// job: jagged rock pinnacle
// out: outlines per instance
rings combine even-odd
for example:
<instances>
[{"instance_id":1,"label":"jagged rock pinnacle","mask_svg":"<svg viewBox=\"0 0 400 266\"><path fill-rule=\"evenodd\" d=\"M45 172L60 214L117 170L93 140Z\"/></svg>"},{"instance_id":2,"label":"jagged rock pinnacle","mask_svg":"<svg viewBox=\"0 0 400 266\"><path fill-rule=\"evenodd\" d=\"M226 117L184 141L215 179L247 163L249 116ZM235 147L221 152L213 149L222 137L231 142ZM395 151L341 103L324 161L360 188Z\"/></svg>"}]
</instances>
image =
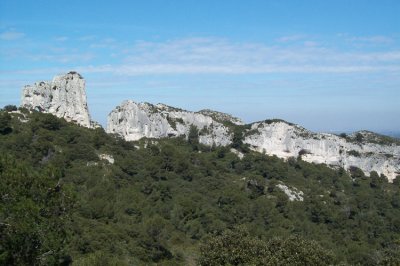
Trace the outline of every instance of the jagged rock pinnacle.
<instances>
[{"instance_id":1,"label":"jagged rock pinnacle","mask_svg":"<svg viewBox=\"0 0 400 266\"><path fill-rule=\"evenodd\" d=\"M72 71L64 75L55 76L51 82L41 81L42 82L37 82L33 85L28 85L23 88L21 102L21 106L30 109L52 114L58 117L66 119L67 121L75 123L82 126L91 128L95 126L91 121L90 115L88 110L85 86L85 81L79 73Z\"/></svg>"}]
</instances>

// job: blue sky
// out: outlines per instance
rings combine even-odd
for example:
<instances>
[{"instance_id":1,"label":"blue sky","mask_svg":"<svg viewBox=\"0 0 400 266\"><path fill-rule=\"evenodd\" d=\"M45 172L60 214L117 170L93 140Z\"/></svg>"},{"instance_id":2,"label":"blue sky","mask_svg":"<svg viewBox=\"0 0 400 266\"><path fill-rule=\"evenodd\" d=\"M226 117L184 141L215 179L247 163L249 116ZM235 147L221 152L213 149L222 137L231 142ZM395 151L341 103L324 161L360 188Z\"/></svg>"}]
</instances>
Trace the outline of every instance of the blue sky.
<instances>
[{"instance_id":1,"label":"blue sky","mask_svg":"<svg viewBox=\"0 0 400 266\"><path fill-rule=\"evenodd\" d=\"M347 131L366 129L380 132L400 130L400 1L372 0L359 1L355 0L316 1L308 0L257 1L253 0L151 1L79 1L1 0L0 5L0 106L7 104L18 104L22 86L41 80L50 80L54 75L73 70L79 71L86 79L89 108L94 119L105 124L107 114L124 99L156 103L160 102L194 111L209 108L230 113L250 122L271 118L280 118L297 123L316 131Z\"/></svg>"}]
</instances>

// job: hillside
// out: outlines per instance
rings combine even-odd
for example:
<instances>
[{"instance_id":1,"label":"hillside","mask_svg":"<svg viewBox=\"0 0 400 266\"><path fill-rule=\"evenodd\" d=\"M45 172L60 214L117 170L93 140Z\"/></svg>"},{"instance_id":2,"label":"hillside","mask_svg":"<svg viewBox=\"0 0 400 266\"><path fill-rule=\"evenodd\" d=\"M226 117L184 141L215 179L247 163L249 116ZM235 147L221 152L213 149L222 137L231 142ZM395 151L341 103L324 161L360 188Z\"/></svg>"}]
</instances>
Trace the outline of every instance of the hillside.
<instances>
[{"instance_id":1,"label":"hillside","mask_svg":"<svg viewBox=\"0 0 400 266\"><path fill-rule=\"evenodd\" d=\"M102 128L93 129L85 128L48 114L7 107L0 112L0 223L1 229L0 264L13 265L69 265L219 265L223 264L284 265L323 265L330 264L395 265L400 263L400 178L389 183L374 171L368 177L358 168L352 167L349 173L342 169L334 170L322 164L313 164L302 160L302 154L284 160L251 150L239 137L234 135L232 144L227 146L206 146L199 143L199 131L192 127L188 138L142 139L128 143L117 135L106 134Z\"/></svg>"}]
</instances>

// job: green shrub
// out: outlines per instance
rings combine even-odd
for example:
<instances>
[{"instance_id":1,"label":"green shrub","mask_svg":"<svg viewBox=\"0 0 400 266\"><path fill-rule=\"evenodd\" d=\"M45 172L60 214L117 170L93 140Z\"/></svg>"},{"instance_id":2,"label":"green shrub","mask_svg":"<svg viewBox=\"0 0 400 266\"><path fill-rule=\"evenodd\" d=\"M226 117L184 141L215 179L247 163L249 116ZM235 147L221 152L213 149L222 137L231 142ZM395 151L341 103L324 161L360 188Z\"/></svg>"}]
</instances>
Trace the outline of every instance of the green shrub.
<instances>
[{"instance_id":1,"label":"green shrub","mask_svg":"<svg viewBox=\"0 0 400 266\"><path fill-rule=\"evenodd\" d=\"M361 155L358 151L354 150L351 150L347 152L348 155L356 157L361 157Z\"/></svg>"}]
</instances>

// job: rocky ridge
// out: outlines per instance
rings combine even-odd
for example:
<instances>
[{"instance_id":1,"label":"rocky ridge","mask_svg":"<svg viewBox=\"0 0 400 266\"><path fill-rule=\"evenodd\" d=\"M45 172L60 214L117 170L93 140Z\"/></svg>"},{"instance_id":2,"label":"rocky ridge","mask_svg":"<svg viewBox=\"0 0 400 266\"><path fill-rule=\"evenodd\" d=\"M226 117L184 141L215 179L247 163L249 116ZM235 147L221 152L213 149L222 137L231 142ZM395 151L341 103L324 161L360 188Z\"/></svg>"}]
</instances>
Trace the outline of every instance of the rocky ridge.
<instances>
[{"instance_id":1,"label":"rocky ridge","mask_svg":"<svg viewBox=\"0 0 400 266\"><path fill-rule=\"evenodd\" d=\"M241 123L240 120L231 116L217 112L207 111L207 113L187 111L162 104L153 105L148 103L138 103L130 100L124 102L110 113L108 117L107 128L107 132L117 134L130 141L138 140L144 137L149 138L158 138L184 136L188 137L191 126L195 126L199 131L199 142L206 145L227 146L232 142L233 135L228 127L223 124L223 120L233 124ZM218 118L212 117L218 114Z\"/></svg>"},{"instance_id":2,"label":"rocky ridge","mask_svg":"<svg viewBox=\"0 0 400 266\"><path fill-rule=\"evenodd\" d=\"M244 122L240 119L229 114L224 113L208 109L204 109L197 112L198 113L208 116L212 117L215 120L219 122L224 123L228 122L237 125L244 125Z\"/></svg>"},{"instance_id":3,"label":"rocky ridge","mask_svg":"<svg viewBox=\"0 0 400 266\"><path fill-rule=\"evenodd\" d=\"M314 133L299 126L279 120L268 120L261 122L253 123L250 129L246 131L243 142L250 145L253 150L282 158L296 157L300 156L305 161L315 163L324 163L332 167L342 167L348 171L352 167L358 167L368 175L371 171L375 171L379 174L384 174L390 182L400 174L400 146L398 142L392 139L382 139L379 135L369 132L362 131L346 137L323 133Z\"/></svg>"},{"instance_id":4,"label":"rocky ridge","mask_svg":"<svg viewBox=\"0 0 400 266\"><path fill-rule=\"evenodd\" d=\"M379 174L384 174L390 182L400 174L400 143L395 141L391 138L366 131L362 131L345 137L324 133L315 133L293 124L277 119L253 123L242 128L248 128L243 131L243 143L248 145L253 150L286 159L300 156L305 161L315 163L323 163L333 167L342 167L347 170L357 166L368 175L371 171L375 171ZM232 144L233 136L233 127L244 125L241 121L226 114L208 110L204 110L197 112L191 112L161 104L154 105L147 103L136 103L132 101L125 101L111 112L108 118L107 133L115 133L130 141L138 140L144 137L149 138L158 138L182 136L188 136L191 125L199 129L199 142L206 145L226 146Z\"/></svg>"},{"instance_id":5,"label":"rocky ridge","mask_svg":"<svg viewBox=\"0 0 400 266\"><path fill-rule=\"evenodd\" d=\"M70 72L64 75L55 76L52 81L45 81L37 82L32 85L26 85L23 89L21 101L21 107L24 107L30 110L35 110L46 113L50 113L56 116L85 127L91 128L96 127L96 123L92 122L89 113L85 88L85 81L80 74L74 72Z\"/></svg>"},{"instance_id":6,"label":"rocky ridge","mask_svg":"<svg viewBox=\"0 0 400 266\"><path fill-rule=\"evenodd\" d=\"M253 150L286 159L299 156L306 161L316 163L323 163L333 167L342 167L347 170L357 166L368 175L372 171L385 175L390 182L400 174L400 142L388 137L365 131L361 131L348 136L338 136L333 134L315 133L293 124L277 119L258 122L246 125L239 119L227 114L206 109L198 112L188 111L162 104L139 103L129 100L116 107L108 116L106 132L119 135L128 141L134 141L143 138L159 138L183 136L188 137L192 127L196 127L199 135L199 142L205 145L227 146L233 143L234 131L243 133L242 141ZM93 128L100 126L95 122L91 121L86 99L85 82L81 75L75 72L70 72L64 75L57 76L50 82L39 82L24 87L21 106L30 109L52 114L85 127ZM243 158L244 154L237 151L239 157Z\"/></svg>"}]
</instances>

